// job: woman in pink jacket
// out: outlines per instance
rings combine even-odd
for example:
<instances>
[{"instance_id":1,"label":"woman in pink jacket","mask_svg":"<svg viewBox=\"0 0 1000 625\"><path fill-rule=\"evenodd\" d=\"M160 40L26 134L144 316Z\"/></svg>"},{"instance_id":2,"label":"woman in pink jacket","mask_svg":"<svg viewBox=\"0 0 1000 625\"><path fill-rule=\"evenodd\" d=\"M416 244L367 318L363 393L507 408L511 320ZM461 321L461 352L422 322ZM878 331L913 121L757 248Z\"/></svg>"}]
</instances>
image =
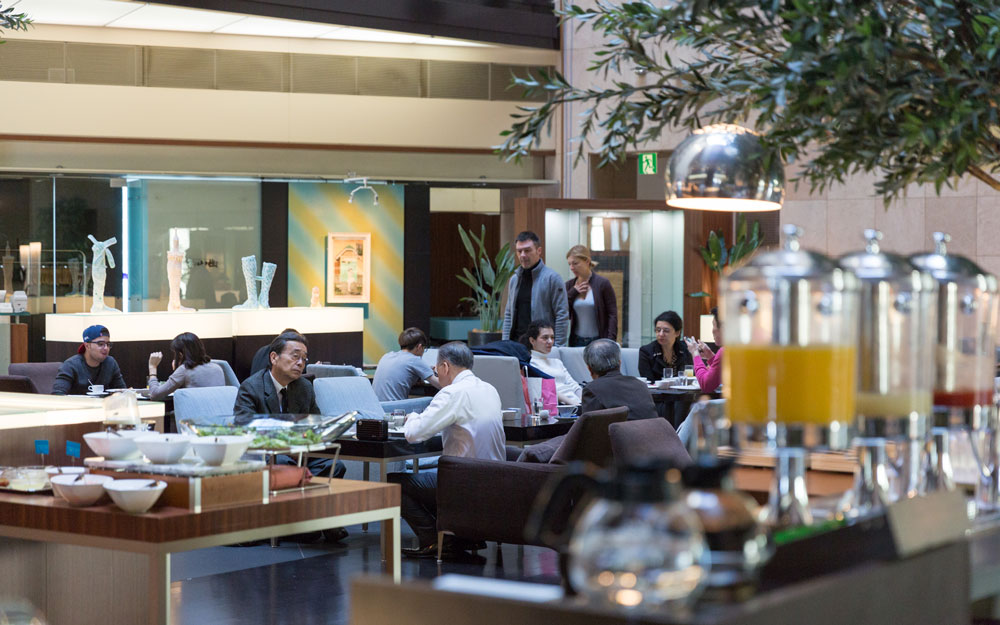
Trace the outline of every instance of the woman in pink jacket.
<instances>
[{"instance_id":1,"label":"woman in pink jacket","mask_svg":"<svg viewBox=\"0 0 1000 625\"><path fill-rule=\"evenodd\" d=\"M719 351L714 353L705 343L691 339L687 341L687 346L692 356L695 376L702 390L708 392L716 390L721 385L721 370L723 350L722 337L717 308L713 307L711 311L713 318L712 332L714 341Z\"/></svg>"}]
</instances>

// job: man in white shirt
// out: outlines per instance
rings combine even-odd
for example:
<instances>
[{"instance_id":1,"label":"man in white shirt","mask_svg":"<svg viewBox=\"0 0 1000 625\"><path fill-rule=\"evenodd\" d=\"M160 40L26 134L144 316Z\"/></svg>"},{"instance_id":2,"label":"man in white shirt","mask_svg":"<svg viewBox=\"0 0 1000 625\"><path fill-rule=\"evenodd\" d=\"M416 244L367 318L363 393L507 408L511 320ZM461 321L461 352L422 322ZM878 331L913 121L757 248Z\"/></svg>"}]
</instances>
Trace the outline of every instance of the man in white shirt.
<instances>
[{"instance_id":1,"label":"man in white shirt","mask_svg":"<svg viewBox=\"0 0 1000 625\"><path fill-rule=\"evenodd\" d=\"M463 342L452 342L440 347L435 372L442 388L423 412L408 415L403 429L407 441L415 443L424 441L440 433L443 440L443 455L504 461L506 457L500 398L494 387L472 374L473 354ZM402 549L404 555L415 557L435 557L437 553L436 500L437 471L388 474L387 481L401 484L401 514L418 537L419 547L415 549Z\"/></svg>"}]
</instances>

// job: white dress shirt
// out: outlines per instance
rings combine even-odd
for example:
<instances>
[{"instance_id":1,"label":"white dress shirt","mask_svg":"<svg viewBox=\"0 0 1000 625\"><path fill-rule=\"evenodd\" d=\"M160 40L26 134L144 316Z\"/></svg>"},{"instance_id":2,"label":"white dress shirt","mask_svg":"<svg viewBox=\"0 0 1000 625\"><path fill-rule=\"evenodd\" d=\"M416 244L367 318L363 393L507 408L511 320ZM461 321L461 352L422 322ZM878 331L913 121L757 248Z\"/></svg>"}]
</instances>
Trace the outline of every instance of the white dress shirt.
<instances>
[{"instance_id":1,"label":"white dress shirt","mask_svg":"<svg viewBox=\"0 0 1000 625\"><path fill-rule=\"evenodd\" d=\"M555 378L557 397L560 404L575 406L581 404L582 388L570 374L563 363L559 358L532 349L530 363L543 372Z\"/></svg>"},{"instance_id":2,"label":"white dress shirt","mask_svg":"<svg viewBox=\"0 0 1000 625\"><path fill-rule=\"evenodd\" d=\"M423 412L409 414L403 427L406 440L412 443L425 441L438 433L442 434L444 455L506 461L505 443L500 398L494 387L478 378L469 370L464 370L455 377L451 384L442 388Z\"/></svg>"}]
</instances>

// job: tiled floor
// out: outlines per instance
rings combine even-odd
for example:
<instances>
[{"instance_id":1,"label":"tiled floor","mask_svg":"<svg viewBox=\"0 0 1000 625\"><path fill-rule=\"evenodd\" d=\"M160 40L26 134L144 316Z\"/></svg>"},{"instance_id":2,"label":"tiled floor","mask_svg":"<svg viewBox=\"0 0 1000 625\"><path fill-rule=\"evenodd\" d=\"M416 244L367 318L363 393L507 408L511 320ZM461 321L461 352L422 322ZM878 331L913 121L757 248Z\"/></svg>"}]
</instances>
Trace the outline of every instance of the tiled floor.
<instances>
[{"instance_id":1,"label":"tiled floor","mask_svg":"<svg viewBox=\"0 0 1000 625\"><path fill-rule=\"evenodd\" d=\"M283 542L277 549L266 545L251 547L218 547L173 555L171 598L174 625L255 625L292 623L296 625L331 624L337 625L349 623L349 597L351 580L360 575L381 573L378 527L376 523L364 534L358 526L349 527L350 535L342 544L301 545ZM558 583L557 560L554 551L535 547L503 546L499 560L495 543L489 543L487 549L478 552L485 557L485 563L456 563L403 559L402 576L404 581L415 578L431 579L445 572L553 584ZM403 545L408 546L414 537L403 522Z\"/></svg>"}]
</instances>

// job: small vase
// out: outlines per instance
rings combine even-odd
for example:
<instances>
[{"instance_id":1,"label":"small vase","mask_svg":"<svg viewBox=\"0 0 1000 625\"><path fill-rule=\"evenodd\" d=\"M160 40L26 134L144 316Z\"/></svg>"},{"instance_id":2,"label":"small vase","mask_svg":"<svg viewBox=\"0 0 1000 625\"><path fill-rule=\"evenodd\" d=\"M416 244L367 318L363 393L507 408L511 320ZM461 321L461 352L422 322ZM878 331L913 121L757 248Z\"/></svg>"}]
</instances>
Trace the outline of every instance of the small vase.
<instances>
[{"instance_id":1,"label":"small vase","mask_svg":"<svg viewBox=\"0 0 1000 625\"><path fill-rule=\"evenodd\" d=\"M502 332L485 332L478 329L468 331L468 345L472 347L484 345L488 343L500 340L502 337Z\"/></svg>"}]
</instances>

